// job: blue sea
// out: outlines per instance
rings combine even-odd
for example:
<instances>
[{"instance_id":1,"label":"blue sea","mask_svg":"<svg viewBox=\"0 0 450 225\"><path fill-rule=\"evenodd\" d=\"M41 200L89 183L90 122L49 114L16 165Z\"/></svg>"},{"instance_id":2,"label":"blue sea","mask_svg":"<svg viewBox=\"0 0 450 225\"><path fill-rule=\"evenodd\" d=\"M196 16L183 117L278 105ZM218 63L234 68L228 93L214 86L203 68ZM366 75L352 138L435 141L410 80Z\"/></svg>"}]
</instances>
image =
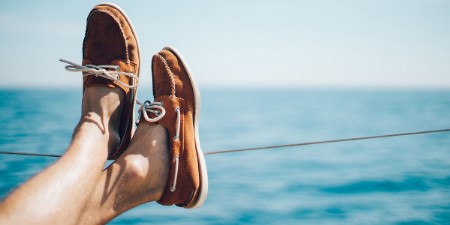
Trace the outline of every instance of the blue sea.
<instances>
[{"instance_id":1,"label":"blue sea","mask_svg":"<svg viewBox=\"0 0 450 225\"><path fill-rule=\"evenodd\" d=\"M114 220L110 224L396 224L450 224L450 132L442 133L289 148L210 155L206 156L210 183L208 199L202 208L193 210L163 206L153 203L144 204L125 213ZM267 90L261 89L223 89L202 89L202 114L200 126L201 143L205 152L230 149L385 134L450 128L450 90L337 90L315 89L298 90L294 89ZM17 151L62 154L69 143L72 131L80 115L81 90L35 89L0 89L0 151ZM0 198L4 196L20 184L56 160L52 158L10 155L0 155ZM140 90L140 100L152 95L150 90Z\"/></svg>"}]
</instances>

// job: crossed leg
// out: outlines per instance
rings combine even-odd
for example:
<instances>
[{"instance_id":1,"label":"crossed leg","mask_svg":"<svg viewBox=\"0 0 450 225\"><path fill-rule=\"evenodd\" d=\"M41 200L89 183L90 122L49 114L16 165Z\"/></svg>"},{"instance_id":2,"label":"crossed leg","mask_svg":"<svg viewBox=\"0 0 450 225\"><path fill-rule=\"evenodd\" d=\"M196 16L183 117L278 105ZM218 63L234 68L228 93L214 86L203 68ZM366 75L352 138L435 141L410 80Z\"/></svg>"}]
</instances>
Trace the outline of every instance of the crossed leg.
<instances>
[{"instance_id":1,"label":"crossed leg","mask_svg":"<svg viewBox=\"0 0 450 225\"><path fill-rule=\"evenodd\" d=\"M116 147L119 143L118 128L122 111L120 103L123 98L123 92L117 88L112 89L100 86L92 86L86 88L83 95L82 108L82 115L78 124L74 130L72 140L64 155L53 164L26 182L4 199L0 204L0 221L5 224L77 224L85 207L90 200L100 177L108 155L108 151Z\"/></svg>"},{"instance_id":2,"label":"crossed leg","mask_svg":"<svg viewBox=\"0 0 450 225\"><path fill-rule=\"evenodd\" d=\"M108 155L108 151L117 146L120 140L117 131L121 113L120 99L124 97L122 91L117 88L113 89L99 86L86 88L83 98L81 119L74 131L72 142L63 156L55 163L25 183L6 198L0 205L0 220L6 224L103 224L119 215L127 210L144 203L160 199L168 176L168 160L167 131L160 125L151 125L147 123L141 123L131 143L123 155L106 169L102 171Z\"/></svg>"}]
</instances>

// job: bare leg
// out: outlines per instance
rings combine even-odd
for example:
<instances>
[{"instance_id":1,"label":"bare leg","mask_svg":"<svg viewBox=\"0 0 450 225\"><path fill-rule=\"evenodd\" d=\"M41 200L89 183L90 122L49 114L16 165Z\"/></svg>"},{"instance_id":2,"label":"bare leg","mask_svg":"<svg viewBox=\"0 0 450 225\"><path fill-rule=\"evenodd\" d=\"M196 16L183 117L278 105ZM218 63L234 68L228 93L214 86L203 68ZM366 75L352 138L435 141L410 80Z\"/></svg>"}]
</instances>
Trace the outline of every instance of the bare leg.
<instances>
[{"instance_id":1,"label":"bare leg","mask_svg":"<svg viewBox=\"0 0 450 225\"><path fill-rule=\"evenodd\" d=\"M76 224L86 204L91 197L95 186L100 176L109 151L118 145L119 141L117 130L121 114L120 99L124 97L122 91L117 88L113 89L100 86L86 87L83 97L81 119L74 131L71 143L63 156L56 162L26 182L0 203L0 221L4 224Z\"/></svg>"},{"instance_id":2,"label":"bare leg","mask_svg":"<svg viewBox=\"0 0 450 225\"><path fill-rule=\"evenodd\" d=\"M81 224L104 224L127 210L144 203L159 200L162 195L168 176L169 163L168 156L168 147L167 132L163 126L159 125L150 125L143 121L138 128L129 147L120 158L110 165L102 174L97 185L90 201L87 205L86 209L81 218Z\"/></svg>"}]
</instances>

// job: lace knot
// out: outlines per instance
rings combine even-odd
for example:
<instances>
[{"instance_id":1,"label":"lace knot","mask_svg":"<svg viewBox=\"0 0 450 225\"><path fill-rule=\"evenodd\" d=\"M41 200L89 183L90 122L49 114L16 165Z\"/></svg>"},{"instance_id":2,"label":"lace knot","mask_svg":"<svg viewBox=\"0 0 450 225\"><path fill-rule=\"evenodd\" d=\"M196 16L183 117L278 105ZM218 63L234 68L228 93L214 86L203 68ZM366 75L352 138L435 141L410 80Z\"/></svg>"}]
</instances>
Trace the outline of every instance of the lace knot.
<instances>
[{"instance_id":1,"label":"lace knot","mask_svg":"<svg viewBox=\"0 0 450 225\"><path fill-rule=\"evenodd\" d=\"M73 72L83 72L83 76L90 76L101 77L110 80L114 81L125 87L132 89L136 88L138 85L139 77L131 72L125 72L119 71L120 67L117 65L80 65L64 59L60 59L60 61L69 64L65 66L65 70ZM121 75L129 77L133 80L131 85L123 82L119 79ZM107 70L109 69L113 69L115 71Z\"/></svg>"},{"instance_id":2,"label":"lace knot","mask_svg":"<svg viewBox=\"0 0 450 225\"><path fill-rule=\"evenodd\" d=\"M147 122L156 122L158 121L164 116L166 112L164 108L162 106L162 102L151 102L148 100L143 103L142 103L137 100L137 104L140 105L139 112L139 119L135 123L139 123L142 116ZM151 113L155 115L157 116L153 118L149 117L147 113Z\"/></svg>"}]
</instances>

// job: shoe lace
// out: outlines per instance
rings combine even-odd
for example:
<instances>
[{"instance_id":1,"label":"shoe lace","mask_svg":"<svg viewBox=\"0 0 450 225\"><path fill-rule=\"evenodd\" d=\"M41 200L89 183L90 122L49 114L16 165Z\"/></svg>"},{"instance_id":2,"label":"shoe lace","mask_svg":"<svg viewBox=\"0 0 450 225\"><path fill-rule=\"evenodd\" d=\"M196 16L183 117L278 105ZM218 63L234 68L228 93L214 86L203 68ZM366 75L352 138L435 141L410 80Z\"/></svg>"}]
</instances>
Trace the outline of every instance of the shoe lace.
<instances>
[{"instance_id":1,"label":"shoe lace","mask_svg":"<svg viewBox=\"0 0 450 225\"><path fill-rule=\"evenodd\" d=\"M160 120L165 114L166 112L162 105L164 103L155 101L156 102L151 102L148 100L143 103L142 103L138 100L137 99L137 104L140 105L139 112L139 118L137 121L137 123L139 123L142 116L147 122L156 122ZM154 114L157 116L153 118L148 117L147 112L150 113Z\"/></svg>"},{"instance_id":2,"label":"shoe lace","mask_svg":"<svg viewBox=\"0 0 450 225\"><path fill-rule=\"evenodd\" d=\"M120 67L117 65L92 65L88 64L83 66L70 61L64 59L60 59L61 62L69 64L65 66L65 70L72 72L84 72L83 77L91 76L100 77L110 80L115 81L121 85L131 89L135 89L138 85L139 77L131 72L125 72L119 71ZM132 86L119 80L120 75L127 76L133 79ZM109 69L113 69L115 71L107 70Z\"/></svg>"}]
</instances>

